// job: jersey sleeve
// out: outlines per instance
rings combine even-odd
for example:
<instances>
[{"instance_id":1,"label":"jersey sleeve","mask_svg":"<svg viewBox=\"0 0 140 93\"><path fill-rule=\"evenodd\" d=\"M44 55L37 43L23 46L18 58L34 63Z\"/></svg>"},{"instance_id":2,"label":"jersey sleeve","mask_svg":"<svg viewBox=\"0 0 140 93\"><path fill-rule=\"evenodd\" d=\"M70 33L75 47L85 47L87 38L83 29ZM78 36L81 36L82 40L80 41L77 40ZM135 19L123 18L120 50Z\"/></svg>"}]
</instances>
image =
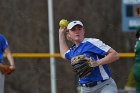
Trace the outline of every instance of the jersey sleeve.
<instances>
[{"instance_id":1,"label":"jersey sleeve","mask_svg":"<svg viewBox=\"0 0 140 93\"><path fill-rule=\"evenodd\" d=\"M5 37L1 35L0 37L1 45L2 50L4 51L4 49L8 47L8 43Z\"/></svg>"},{"instance_id":2,"label":"jersey sleeve","mask_svg":"<svg viewBox=\"0 0 140 93\"><path fill-rule=\"evenodd\" d=\"M93 46L93 48L92 48L95 53L103 55L106 55L107 53L111 47L102 42L100 39L93 39L93 38L90 40L89 41Z\"/></svg>"},{"instance_id":3,"label":"jersey sleeve","mask_svg":"<svg viewBox=\"0 0 140 93\"><path fill-rule=\"evenodd\" d=\"M68 50L65 54L65 58L69 60L71 60L70 54L70 50Z\"/></svg>"}]
</instances>

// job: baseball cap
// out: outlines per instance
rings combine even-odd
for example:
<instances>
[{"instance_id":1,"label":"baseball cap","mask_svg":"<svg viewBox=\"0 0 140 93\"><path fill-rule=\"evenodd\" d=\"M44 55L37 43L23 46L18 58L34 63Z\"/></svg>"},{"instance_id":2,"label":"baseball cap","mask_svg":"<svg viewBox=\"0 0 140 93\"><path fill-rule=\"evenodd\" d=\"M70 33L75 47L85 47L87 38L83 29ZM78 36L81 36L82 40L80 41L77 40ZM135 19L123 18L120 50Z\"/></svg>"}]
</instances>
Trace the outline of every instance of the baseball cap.
<instances>
[{"instance_id":1,"label":"baseball cap","mask_svg":"<svg viewBox=\"0 0 140 93\"><path fill-rule=\"evenodd\" d=\"M69 30L73 28L74 26L78 25L83 26L83 23L81 21L75 20L77 21L73 21L68 24L67 29Z\"/></svg>"}]
</instances>

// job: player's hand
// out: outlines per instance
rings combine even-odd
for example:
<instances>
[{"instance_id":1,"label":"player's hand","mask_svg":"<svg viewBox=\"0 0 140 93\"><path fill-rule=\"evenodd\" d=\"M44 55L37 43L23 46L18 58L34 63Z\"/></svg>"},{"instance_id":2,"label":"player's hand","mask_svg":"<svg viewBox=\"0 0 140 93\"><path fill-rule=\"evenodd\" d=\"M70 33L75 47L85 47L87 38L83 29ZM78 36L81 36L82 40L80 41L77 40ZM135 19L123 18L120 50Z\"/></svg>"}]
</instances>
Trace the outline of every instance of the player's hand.
<instances>
[{"instance_id":1,"label":"player's hand","mask_svg":"<svg viewBox=\"0 0 140 93\"><path fill-rule=\"evenodd\" d=\"M15 70L15 66L14 65L10 65L10 67L9 68L14 71Z\"/></svg>"},{"instance_id":2,"label":"player's hand","mask_svg":"<svg viewBox=\"0 0 140 93\"><path fill-rule=\"evenodd\" d=\"M65 33L67 31L66 27L62 28L60 26L59 31L59 33Z\"/></svg>"},{"instance_id":3,"label":"player's hand","mask_svg":"<svg viewBox=\"0 0 140 93\"><path fill-rule=\"evenodd\" d=\"M91 63L91 67L95 67L99 66L98 62L96 61L92 61Z\"/></svg>"}]
</instances>

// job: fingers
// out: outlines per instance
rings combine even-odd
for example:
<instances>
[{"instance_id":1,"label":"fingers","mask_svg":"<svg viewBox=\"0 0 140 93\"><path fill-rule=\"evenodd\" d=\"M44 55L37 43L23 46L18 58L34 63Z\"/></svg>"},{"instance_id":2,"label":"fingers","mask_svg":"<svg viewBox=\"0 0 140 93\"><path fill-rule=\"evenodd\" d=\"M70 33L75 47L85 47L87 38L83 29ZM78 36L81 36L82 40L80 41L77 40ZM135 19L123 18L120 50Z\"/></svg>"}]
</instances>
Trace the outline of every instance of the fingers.
<instances>
[{"instance_id":1,"label":"fingers","mask_svg":"<svg viewBox=\"0 0 140 93\"><path fill-rule=\"evenodd\" d=\"M91 67L94 67L99 66L98 62L94 61L95 62L91 62Z\"/></svg>"},{"instance_id":2,"label":"fingers","mask_svg":"<svg viewBox=\"0 0 140 93\"><path fill-rule=\"evenodd\" d=\"M15 70L15 66L11 65L9 68L13 70Z\"/></svg>"},{"instance_id":3,"label":"fingers","mask_svg":"<svg viewBox=\"0 0 140 93\"><path fill-rule=\"evenodd\" d=\"M59 29L59 32L63 32L63 33L67 31L66 27L62 28L61 26Z\"/></svg>"}]
</instances>

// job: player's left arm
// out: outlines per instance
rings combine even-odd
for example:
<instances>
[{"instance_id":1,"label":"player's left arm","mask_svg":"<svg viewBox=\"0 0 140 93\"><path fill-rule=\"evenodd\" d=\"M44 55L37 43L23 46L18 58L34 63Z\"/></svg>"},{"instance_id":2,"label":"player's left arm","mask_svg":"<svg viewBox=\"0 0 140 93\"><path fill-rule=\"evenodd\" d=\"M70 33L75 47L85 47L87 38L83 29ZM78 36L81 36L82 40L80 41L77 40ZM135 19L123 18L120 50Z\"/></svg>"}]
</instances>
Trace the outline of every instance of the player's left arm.
<instances>
[{"instance_id":1,"label":"player's left arm","mask_svg":"<svg viewBox=\"0 0 140 93\"><path fill-rule=\"evenodd\" d=\"M98 66L101 65L108 64L113 62L119 59L119 54L113 49L111 47L107 53L107 55L103 58L99 60L97 60Z\"/></svg>"}]
</instances>

